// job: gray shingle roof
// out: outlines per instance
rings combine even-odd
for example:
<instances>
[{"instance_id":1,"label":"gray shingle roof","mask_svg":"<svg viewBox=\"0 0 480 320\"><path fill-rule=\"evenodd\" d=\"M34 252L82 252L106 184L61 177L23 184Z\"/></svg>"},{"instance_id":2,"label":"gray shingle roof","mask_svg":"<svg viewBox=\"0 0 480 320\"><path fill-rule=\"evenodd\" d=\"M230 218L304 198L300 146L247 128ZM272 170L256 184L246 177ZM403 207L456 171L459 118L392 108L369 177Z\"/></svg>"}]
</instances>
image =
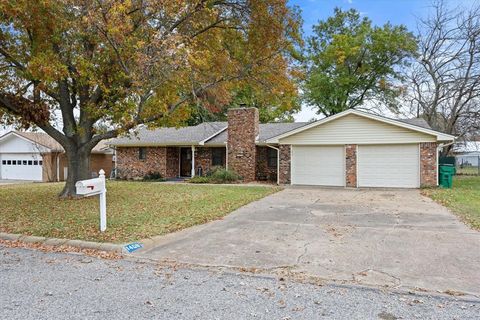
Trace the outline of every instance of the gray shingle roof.
<instances>
[{"instance_id":1,"label":"gray shingle roof","mask_svg":"<svg viewBox=\"0 0 480 320\"><path fill-rule=\"evenodd\" d=\"M120 137L112 140L110 144L116 146L142 146L165 145L195 145L204 140L211 138L205 142L205 145L222 145L226 143L227 139L227 130L221 131L227 127L227 122L206 122L195 126L176 128L160 128L151 130L144 127L140 127L134 132L127 136ZM308 123L303 122L295 123L268 123L259 125L259 136L258 141L263 142L271 137L296 129Z\"/></svg>"},{"instance_id":2,"label":"gray shingle roof","mask_svg":"<svg viewBox=\"0 0 480 320\"><path fill-rule=\"evenodd\" d=\"M227 127L227 122L206 122L196 126L182 127L178 128L166 127L168 128L148 129L143 126L139 127L133 132L131 134L114 139L110 143L111 145L118 146L127 146L172 145L186 145L197 144L202 141L211 137L216 133Z\"/></svg>"},{"instance_id":3,"label":"gray shingle roof","mask_svg":"<svg viewBox=\"0 0 480 320\"><path fill-rule=\"evenodd\" d=\"M421 118L413 118L409 119L399 119L399 121L407 123L413 125L421 127L427 129L432 129L425 119Z\"/></svg>"},{"instance_id":4,"label":"gray shingle roof","mask_svg":"<svg viewBox=\"0 0 480 320\"><path fill-rule=\"evenodd\" d=\"M292 123L273 123L259 124L259 133L258 142L263 142L270 138L287 132L308 124L305 122L294 122ZM222 144L226 142L228 137L227 131L224 131L206 142L205 145Z\"/></svg>"},{"instance_id":5,"label":"gray shingle roof","mask_svg":"<svg viewBox=\"0 0 480 320\"><path fill-rule=\"evenodd\" d=\"M479 153L480 151L480 141L465 141L457 143L453 146L453 151L456 153Z\"/></svg>"}]
</instances>

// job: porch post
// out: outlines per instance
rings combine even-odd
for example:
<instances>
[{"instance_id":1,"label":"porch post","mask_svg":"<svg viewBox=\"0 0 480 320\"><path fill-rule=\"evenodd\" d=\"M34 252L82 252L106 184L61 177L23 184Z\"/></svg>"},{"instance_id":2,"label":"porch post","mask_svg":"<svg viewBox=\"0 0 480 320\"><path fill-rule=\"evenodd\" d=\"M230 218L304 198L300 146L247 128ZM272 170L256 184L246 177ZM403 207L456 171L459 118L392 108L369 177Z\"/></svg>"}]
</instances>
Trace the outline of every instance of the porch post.
<instances>
[{"instance_id":1,"label":"porch post","mask_svg":"<svg viewBox=\"0 0 480 320\"><path fill-rule=\"evenodd\" d=\"M191 169L191 177L194 177L195 175L195 146L192 145L191 148L192 157L191 158L192 162Z\"/></svg>"}]
</instances>

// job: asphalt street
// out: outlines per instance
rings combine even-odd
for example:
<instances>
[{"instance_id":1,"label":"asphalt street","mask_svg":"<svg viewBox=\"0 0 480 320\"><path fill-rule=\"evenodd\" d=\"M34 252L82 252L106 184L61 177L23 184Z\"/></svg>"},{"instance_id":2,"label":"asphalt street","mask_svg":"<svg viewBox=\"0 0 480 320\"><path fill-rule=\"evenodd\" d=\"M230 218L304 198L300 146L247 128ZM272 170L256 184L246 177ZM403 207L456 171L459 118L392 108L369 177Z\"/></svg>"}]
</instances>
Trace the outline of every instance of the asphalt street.
<instances>
[{"instance_id":1,"label":"asphalt street","mask_svg":"<svg viewBox=\"0 0 480 320\"><path fill-rule=\"evenodd\" d=\"M177 267L164 264L124 260L106 260L79 254L44 252L22 248L12 248L0 246L0 319L200 319L480 319L480 300L474 297L458 297L428 293L412 293L390 290L341 284L308 284L277 276L247 274L226 270Z\"/></svg>"}]
</instances>

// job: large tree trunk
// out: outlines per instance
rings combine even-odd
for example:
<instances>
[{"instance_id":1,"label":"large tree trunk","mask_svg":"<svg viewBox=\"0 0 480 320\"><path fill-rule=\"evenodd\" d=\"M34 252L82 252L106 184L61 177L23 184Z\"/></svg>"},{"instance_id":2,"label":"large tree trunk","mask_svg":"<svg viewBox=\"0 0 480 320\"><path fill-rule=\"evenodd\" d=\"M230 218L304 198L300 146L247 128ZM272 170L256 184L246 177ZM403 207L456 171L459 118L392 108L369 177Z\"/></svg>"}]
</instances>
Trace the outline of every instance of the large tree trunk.
<instances>
[{"instance_id":1,"label":"large tree trunk","mask_svg":"<svg viewBox=\"0 0 480 320\"><path fill-rule=\"evenodd\" d=\"M70 146L72 147L66 149L66 153L68 166L68 173L63 191L58 195L62 198L70 198L77 197L75 183L80 180L91 179L90 170L90 158L91 150L83 150L79 148L75 145Z\"/></svg>"}]
</instances>

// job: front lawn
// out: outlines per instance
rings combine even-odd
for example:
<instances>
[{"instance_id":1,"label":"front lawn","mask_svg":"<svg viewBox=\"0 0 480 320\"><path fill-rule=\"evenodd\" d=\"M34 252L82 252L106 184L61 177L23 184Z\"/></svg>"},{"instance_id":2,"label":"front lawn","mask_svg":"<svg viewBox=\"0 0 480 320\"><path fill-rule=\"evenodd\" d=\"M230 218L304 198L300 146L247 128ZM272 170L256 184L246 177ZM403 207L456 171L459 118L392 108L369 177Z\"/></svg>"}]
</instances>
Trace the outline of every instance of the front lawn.
<instances>
[{"instance_id":1,"label":"front lawn","mask_svg":"<svg viewBox=\"0 0 480 320\"><path fill-rule=\"evenodd\" d=\"M444 189L440 188L434 189L424 189L424 193L428 196L446 206L461 217L463 220L474 228L480 230L480 176L455 176L452 189Z\"/></svg>"},{"instance_id":2,"label":"front lawn","mask_svg":"<svg viewBox=\"0 0 480 320\"><path fill-rule=\"evenodd\" d=\"M46 184L29 184L0 186L0 231L5 232L48 237L114 242L120 243L168 233L217 219L242 206L279 190L279 188L250 186L204 186L180 184L167 184L140 182L108 181L107 186L107 231L103 234L98 231L99 219L98 196L76 200L58 200L57 195L64 185L60 183Z\"/></svg>"}]
</instances>

